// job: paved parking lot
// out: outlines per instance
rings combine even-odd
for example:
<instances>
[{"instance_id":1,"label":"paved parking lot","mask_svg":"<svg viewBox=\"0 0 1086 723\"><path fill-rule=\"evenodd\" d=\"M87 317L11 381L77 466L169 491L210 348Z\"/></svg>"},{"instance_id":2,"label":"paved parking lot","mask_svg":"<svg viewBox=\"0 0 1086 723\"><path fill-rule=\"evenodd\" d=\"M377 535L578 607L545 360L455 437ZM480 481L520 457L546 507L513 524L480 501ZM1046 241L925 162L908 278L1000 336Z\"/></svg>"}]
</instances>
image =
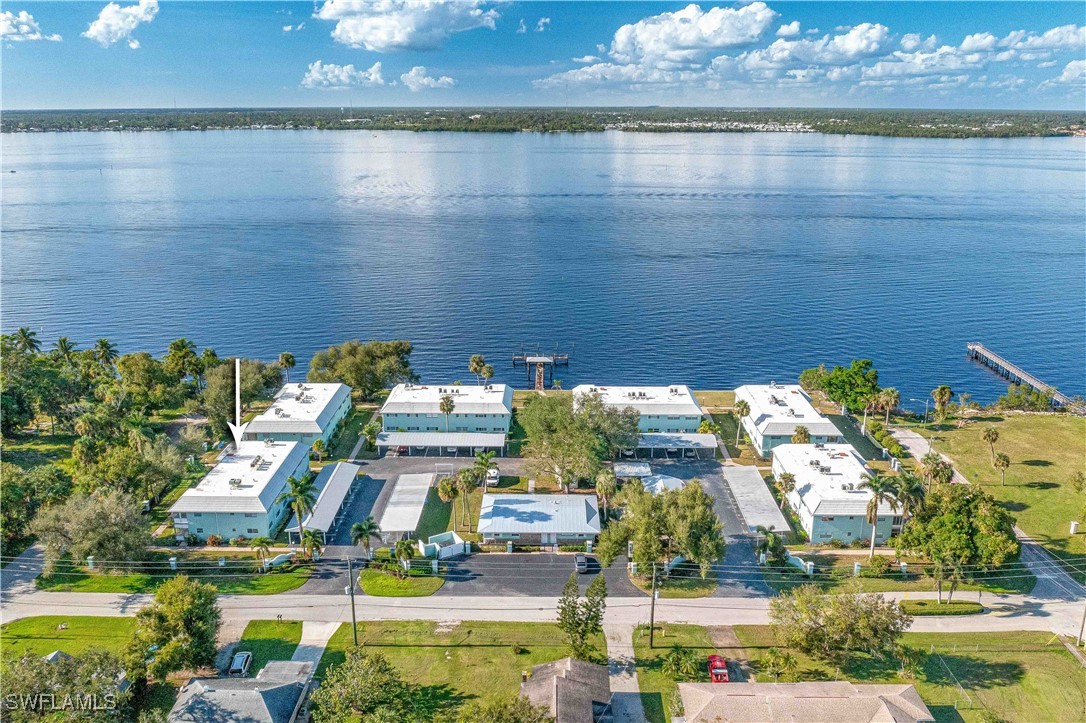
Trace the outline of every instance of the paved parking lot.
<instances>
[{"instance_id":1,"label":"paved parking lot","mask_svg":"<svg viewBox=\"0 0 1086 723\"><path fill-rule=\"evenodd\" d=\"M436 594L446 596L500 595L553 597L561 595L568 578L574 570L574 553L478 553L450 563L445 585ZM616 560L610 568L602 569L609 596L625 597L646 595L629 581L625 571L626 561L624 557ZM589 571L578 576L582 593L596 576L601 574L601 568L594 555L589 555Z\"/></svg>"}]
</instances>

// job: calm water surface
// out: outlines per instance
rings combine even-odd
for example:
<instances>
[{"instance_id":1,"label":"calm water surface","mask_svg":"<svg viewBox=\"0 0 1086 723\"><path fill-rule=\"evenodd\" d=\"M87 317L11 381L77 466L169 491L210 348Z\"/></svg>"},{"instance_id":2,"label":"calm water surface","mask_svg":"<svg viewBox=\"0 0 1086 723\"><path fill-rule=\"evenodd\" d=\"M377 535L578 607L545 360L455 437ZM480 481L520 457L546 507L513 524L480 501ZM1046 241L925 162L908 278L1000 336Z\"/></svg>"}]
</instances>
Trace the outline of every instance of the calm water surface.
<instances>
[{"instance_id":1,"label":"calm water surface","mask_svg":"<svg viewBox=\"0 0 1086 723\"><path fill-rule=\"evenodd\" d=\"M65 334L86 345L105 335L127 351L163 352L168 341L184 335L221 353L272 358L289 349L304 363L316 349L350 338L408 338L416 344L415 365L428 381L468 380L467 356L482 352L496 365L498 380L527 385L507 359L523 346L575 346L574 363L558 374L567 388L576 383L688 383L705 389L793 378L805 367L868 355L904 397L923 397L939 382L990 401L1004 389L1000 380L965 360L965 342L980 340L1071 394L1086 392L1086 171L1086 139L932 140L773 134L664 134L518 135L238 131L198 133L4 135L2 139L2 330L32 325L48 343Z\"/></svg>"}]
</instances>

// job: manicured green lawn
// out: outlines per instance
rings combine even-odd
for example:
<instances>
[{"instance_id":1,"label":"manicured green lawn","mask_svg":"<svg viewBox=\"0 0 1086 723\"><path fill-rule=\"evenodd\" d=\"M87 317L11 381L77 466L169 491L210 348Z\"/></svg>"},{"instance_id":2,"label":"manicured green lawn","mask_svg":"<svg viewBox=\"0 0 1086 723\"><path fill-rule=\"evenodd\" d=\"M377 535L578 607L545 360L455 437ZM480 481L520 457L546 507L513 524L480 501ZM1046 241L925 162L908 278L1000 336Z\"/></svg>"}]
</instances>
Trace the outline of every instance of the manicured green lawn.
<instances>
[{"instance_id":1,"label":"manicured green lawn","mask_svg":"<svg viewBox=\"0 0 1086 723\"><path fill-rule=\"evenodd\" d=\"M705 627L690 625L661 625L657 624L653 648L649 648L649 630L647 625L638 626L634 634L634 648L638 680L641 693L641 700L648 720L654 723L663 723L671 718L670 712L678 695L677 681L661 670L662 659L675 644L695 651L699 657L705 658L716 650ZM696 676L690 678L688 682L709 682L707 668L703 665Z\"/></svg>"},{"instance_id":2,"label":"manicured green lawn","mask_svg":"<svg viewBox=\"0 0 1086 723\"><path fill-rule=\"evenodd\" d=\"M152 509L147 518L152 532L169 519L169 510L185 491L196 485L207 472L187 472L179 483L167 492Z\"/></svg>"},{"instance_id":3,"label":"manicured green lawn","mask_svg":"<svg viewBox=\"0 0 1086 723\"><path fill-rule=\"evenodd\" d=\"M405 578L401 579L392 574L377 570L365 569L359 573L359 583L365 594L373 596L392 597L420 597L432 595L443 586L445 579L442 574L413 574Z\"/></svg>"},{"instance_id":4,"label":"manicured green lawn","mask_svg":"<svg viewBox=\"0 0 1086 723\"><path fill-rule=\"evenodd\" d=\"M564 637L555 624L546 623L466 622L447 625L428 621L373 621L358 624L359 641L368 651L381 653L398 668L406 681L421 687L415 698L416 703L433 714L457 707L472 698L495 698L518 693L522 671L530 671L532 666L567 656ZM344 624L331 638L318 668L317 676L321 678L329 667L341 663L352 644L351 624ZM601 656L606 656L605 640L600 636L593 641ZM514 652L514 645L520 645L519 652Z\"/></svg>"},{"instance_id":5,"label":"manicured green lawn","mask_svg":"<svg viewBox=\"0 0 1086 723\"><path fill-rule=\"evenodd\" d=\"M730 408L734 406L735 400L735 394L734 390L704 390L704 391L694 391L695 400L703 407L711 410L719 408Z\"/></svg>"},{"instance_id":6,"label":"manicured green lawn","mask_svg":"<svg viewBox=\"0 0 1086 723\"><path fill-rule=\"evenodd\" d=\"M797 555L803 559L814 562L816 566L815 578L809 578L800 569L790 566L762 566L765 582L777 591L782 592L804 584L816 583L824 590L830 592L841 592L857 581L863 592L912 591L935 592L938 585L934 579L922 573L922 565L918 562L909 561L909 573L903 577L899 572L892 572L880 577L853 576L852 559L823 554L814 554L798 551ZM1016 567L1002 572L992 571L976 578L974 582L958 585L957 591L971 591L982 590L988 592L1014 594L1028 594L1036 583L1036 578L1026 570ZM867 557L859 558L855 561L867 565ZM944 591L948 591L950 584L944 584Z\"/></svg>"},{"instance_id":7,"label":"manicured green lawn","mask_svg":"<svg viewBox=\"0 0 1086 723\"><path fill-rule=\"evenodd\" d=\"M252 653L253 659L250 670L250 675L256 675L267 662L275 660L290 660L301 638L302 630L302 622L298 621L252 620L247 624L236 652L246 651Z\"/></svg>"},{"instance_id":8,"label":"manicured green lawn","mask_svg":"<svg viewBox=\"0 0 1086 723\"><path fill-rule=\"evenodd\" d=\"M217 558L226 553L197 551L188 553L176 553L179 559L177 572L171 570L166 553L155 553L142 569L146 572L135 573L103 572L61 562L58 571L51 578L40 576L34 581L40 590L68 592L142 593L153 592L162 582L175 574L185 573L215 585L221 594L247 594L264 595L285 592L298 588L309 579L313 568L307 565L299 565L289 570L277 570L264 574L256 572L249 574L249 570L257 568L258 559L255 553L238 551L226 555L230 566L252 562L252 568L245 564L242 569L234 568L227 574L221 574Z\"/></svg>"},{"instance_id":9,"label":"manicured green lawn","mask_svg":"<svg viewBox=\"0 0 1086 723\"><path fill-rule=\"evenodd\" d=\"M470 533L468 523L464 518L464 500L459 497L449 503L443 502L438 494L436 487L430 488L417 531L418 538L424 540L433 535L452 530L454 520L453 505L455 505L456 532L465 540L477 542L480 538L477 532L483 490L481 486L473 489L468 498L468 507L470 515Z\"/></svg>"},{"instance_id":10,"label":"manicured green lawn","mask_svg":"<svg viewBox=\"0 0 1086 723\"><path fill-rule=\"evenodd\" d=\"M827 417L841 433L847 443L852 445L865 460L878 460L882 458L881 449L859 431L857 424L850 419L839 414L826 414ZM878 418L881 422L881 418L868 416L870 419Z\"/></svg>"},{"instance_id":11,"label":"manicured green lawn","mask_svg":"<svg viewBox=\"0 0 1086 723\"><path fill-rule=\"evenodd\" d=\"M661 598L698 598L707 596L713 593L717 587L717 581L711 573L703 580L699 575L695 574L691 576L674 576L657 581L657 590ZM637 587L646 592L651 592L651 577L629 576L630 581Z\"/></svg>"},{"instance_id":12,"label":"manicured green lawn","mask_svg":"<svg viewBox=\"0 0 1086 723\"><path fill-rule=\"evenodd\" d=\"M720 435L732 460L739 464L754 465L760 461L753 449L745 432L740 437L740 444L737 448L735 443L738 426L738 419L732 413L712 413L712 418L720 429ZM768 460L763 463L768 465Z\"/></svg>"},{"instance_id":13,"label":"manicured green lawn","mask_svg":"<svg viewBox=\"0 0 1086 723\"><path fill-rule=\"evenodd\" d=\"M1086 676L1078 663L1057 638L1048 633L1030 632L1007 632L1003 633L906 633L902 639L904 645L916 650L935 653L926 657L915 680L902 680L897 660L879 661L862 655L840 669L841 677L856 682L913 683L937 721L982 721L985 708L998 720L1049 723L1081 721L1086 707ZM735 630L751 661L756 663L775 642L770 626L736 626ZM836 672L833 666L793 651L799 663L798 680L833 680ZM759 674L758 680L764 682L773 680ZM959 691L956 682L964 688L965 694Z\"/></svg>"},{"instance_id":14,"label":"manicured green lawn","mask_svg":"<svg viewBox=\"0 0 1086 723\"><path fill-rule=\"evenodd\" d=\"M362 430L377 413L371 404L363 407L354 407L342 425L335 438L332 440L324 460L330 462L347 460L362 433ZM358 454L361 458L373 458L376 454L376 450L370 449L365 444Z\"/></svg>"},{"instance_id":15,"label":"manicured green lawn","mask_svg":"<svg viewBox=\"0 0 1086 723\"><path fill-rule=\"evenodd\" d=\"M972 601L953 600L948 603L944 601L941 605L937 600L903 600L898 603L903 612L913 616L955 615L963 615L978 614L983 612L983 607L980 603Z\"/></svg>"},{"instance_id":16,"label":"manicured green lawn","mask_svg":"<svg viewBox=\"0 0 1086 723\"><path fill-rule=\"evenodd\" d=\"M926 437L935 434L933 447L951 458L958 470L972 483L982 485L985 491L997 498L1017 519L1019 526L1042 544L1051 553L1081 570L1086 569L1086 521L1081 517L1086 495L1075 491L1070 484L1072 474L1086 466L1086 418L1061 415L1025 415L1007 414L974 418L968 426L959 429L953 424L919 426L913 428ZM1006 486L1001 485L999 471L992 466L990 446L982 439L983 430L990 426L1000 432L995 451L1009 455L1011 466L1006 472ZM1083 523L1078 534L1070 535L1069 524L1072 519ZM1086 573L1069 571L1081 582L1086 582Z\"/></svg>"},{"instance_id":17,"label":"manicured green lawn","mask_svg":"<svg viewBox=\"0 0 1086 723\"><path fill-rule=\"evenodd\" d=\"M3 440L3 461L14 464L26 470L53 462L67 467L71 462L71 448L77 436L66 434L51 435L47 434L35 435L29 434Z\"/></svg>"},{"instance_id":18,"label":"manicured green lawn","mask_svg":"<svg viewBox=\"0 0 1086 723\"><path fill-rule=\"evenodd\" d=\"M101 648L119 654L126 644L135 626L135 619L130 617L61 616L49 615L18 619L0 626L0 648L5 653L20 654L27 650L39 655L46 655L56 650L75 655L91 648ZM57 629L60 624L66 624L67 628L62 630Z\"/></svg>"}]
</instances>

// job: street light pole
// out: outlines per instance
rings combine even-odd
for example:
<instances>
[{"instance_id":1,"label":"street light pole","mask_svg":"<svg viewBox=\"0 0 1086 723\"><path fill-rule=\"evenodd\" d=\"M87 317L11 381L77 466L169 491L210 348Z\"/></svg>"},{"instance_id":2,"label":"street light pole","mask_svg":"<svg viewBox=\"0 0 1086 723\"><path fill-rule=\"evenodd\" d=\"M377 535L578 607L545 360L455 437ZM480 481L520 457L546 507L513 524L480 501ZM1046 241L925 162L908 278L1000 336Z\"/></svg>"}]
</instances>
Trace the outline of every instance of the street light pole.
<instances>
[{"instance_id":1,"label":"street light pole","mask_svg":"<svg viewBox=\"0 0 1086 723\"><path fill-rule=\"evenodd\" d=\"M355 584L353 573L352 559L349 556L347 559L349 584L347 590L350 597L351 603L352 629L354 645L356 648L358 645L358 641L356 617L354 588Z\"/></svg>"},{"instance_id":2,"label":"street light pole","mask_svg":"<svg viewBox=\"0 0 1086 723\"><path fill-rule=\"evenodd\" d=\"M1086 607L1084 607L1083 617L1079 632L1078 639L1077 643L1078 647L1082 647L1083 643L1084 631L1086 631Z\"/></svg>"},{"instance_id":3,"label":"street light pole","mask_svg":"<svg viewBox=\"0 0 1086 723\"><path fill-rule=\"evenodd\" d=\"M652 581L650 607L650 649L654 648L654 621L655 605L657 593L656 564L655 560L652 564Z\"/></svg>"}]
</instances>

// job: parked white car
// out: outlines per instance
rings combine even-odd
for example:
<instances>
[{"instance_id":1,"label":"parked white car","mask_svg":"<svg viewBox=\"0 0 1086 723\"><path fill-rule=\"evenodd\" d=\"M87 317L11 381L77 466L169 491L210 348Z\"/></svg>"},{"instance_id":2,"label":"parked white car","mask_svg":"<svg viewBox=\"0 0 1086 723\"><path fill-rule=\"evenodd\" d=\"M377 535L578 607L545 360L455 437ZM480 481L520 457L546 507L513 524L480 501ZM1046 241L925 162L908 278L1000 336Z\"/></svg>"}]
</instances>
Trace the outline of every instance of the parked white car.
<instances>
[{"instance_id":1,"label":"parked white car","mask_svg":"<svg viewBox=\"0 0 1086 723\"><path fill-rule=\"evenodd\" d=\"M498 484L500 477L500 473L497 467L492 466L487 470L486 477L486 486L490 487L495 486Z\"/></svg>"}]
</instances>

